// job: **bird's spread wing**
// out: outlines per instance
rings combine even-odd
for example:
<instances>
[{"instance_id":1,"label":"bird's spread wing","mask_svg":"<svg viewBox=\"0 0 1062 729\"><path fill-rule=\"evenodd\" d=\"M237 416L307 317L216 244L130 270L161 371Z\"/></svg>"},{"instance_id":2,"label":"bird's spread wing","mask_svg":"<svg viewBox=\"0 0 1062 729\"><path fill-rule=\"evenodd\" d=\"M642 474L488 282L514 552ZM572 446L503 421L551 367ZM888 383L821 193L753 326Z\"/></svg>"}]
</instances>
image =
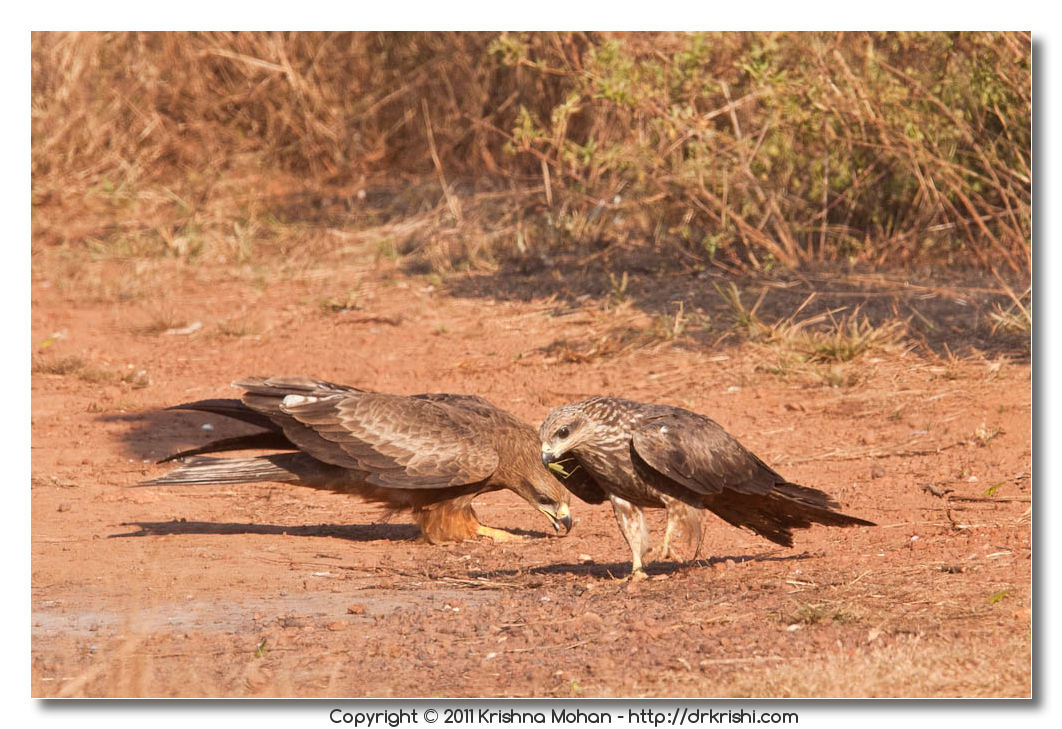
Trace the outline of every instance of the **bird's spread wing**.
<instances>
[{"instance_id":1,"label":"bird's spread wing","mask_svg":"<svg viewBox=\"0 0 1062 729\"><path fill-rule=\"evenodd\" d=\"M726 490L767 494L776 483L785 483L783 479L711 419L689 412L676 410L671 413L651 419L632 434L632 447L635 455L652 469L695 493L710 495ZM670 491L660 479L650 479L663 490ZM680 498L682 493L671 493Z\"/></svg>"},{"instance_id":2,"label":"bird's spread wing","mask_svg":"<svg viewBox=\"0 0 1062 729\"><path fill-rule=\"evenodd\" d=\"M367 482L380 486L396 488L437 488L474 483L488 478L498 466L498 455L488 440L476 428L475 418L465 410L446 403L395 395L372 393L303 378L248 379L235 384L248 390L243 400L250 408L268 415L283 429L286 436L303 451L324 462L365 472Z\"/></svg>"}]
</instances>

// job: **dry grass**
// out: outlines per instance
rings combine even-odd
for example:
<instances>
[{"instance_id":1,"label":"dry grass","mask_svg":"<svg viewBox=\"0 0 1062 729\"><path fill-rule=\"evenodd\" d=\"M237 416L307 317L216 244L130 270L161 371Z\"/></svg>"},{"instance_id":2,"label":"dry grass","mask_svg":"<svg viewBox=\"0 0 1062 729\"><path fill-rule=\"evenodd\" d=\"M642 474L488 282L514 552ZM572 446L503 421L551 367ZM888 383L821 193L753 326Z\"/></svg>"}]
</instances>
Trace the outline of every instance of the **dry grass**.
<instances>
[{"instance_id":1,"label":"dry grass","mask_svg":"<svg viewBox=\"0 0 1062 729\"><path fill-rule=\"evenodd\" d=\"M1031 642L1027 636L1015 635L1010 644L983 646L974 638L958 638L951 644L932 644L916 635L899 634L884 646L880 638L852 651L832 652L808 661L782 661L771 663L758 670L735 674L732 684L722 689L727 695L755 697L945 697L1030 696Z\"/></svg>"},{"instance_id":2,"label":"dry grass","mask_svg":"<svg viewBox=\"0 0 1062 729\"><path fill-rule=\"evenodd\" d=\"M49 358L39 357L34 359L31 369L32 374L44 374L61 375L76 374L82 372L87 366L85 360L79 356L71 355L57 358Z\"/></svg>"},{"instance_id":3,"label":"dry grass","mask_svg":"<svg viewBox=\"0 0 1062 729\"><path fill-rule=\"evenodd\" d=\"M124 369L104 369L88 363L84 358L76 355L60 357L38 356L34 358L31 367L31 374L66 376L75 376L82 381L91 384L127 384L136 390L150 386L150 378L147 371L130 366Z\"/></svg>"},{"instance_id":4,"label":"dry grass","mask_svg":"<svg viewBox=\"0 0 1062 729\"><path fill-rule=\"evenodd\" d=\"M848 362L867 352L887 350L899 344L906 331L906 323L898 320L889 321L879 325L872 324L866 316L860 317L858 312L836 319L831 314L828 327L821 331L809 328L818 322L808 320L792 325L778 338L811 362L838 363Z\"/></svg>"},{"instance_id":5,"label":"dry grass","mask_svg":"<svg viewBox=\"0 0 1062 729\"><path fill-rule=\"evenodd\" d=\"M766 322L757 314L769 290L764 288L754 304L747 306L739 288L732 281L726 288L716 287L717 291L729 307L732 327L740 336L753 343L763 351L763 363L757 368L783 376L798 373L832 386L849 386L859 383L860 371L846 366L868 353L889 351L901 346L907 331L907 323L896 319L874 324L857 309L847 314L840 308L801 318L802 313L815 297L813 293L791 313L771 323Z\"/></svg>"},{"instance_id":6,"label":"dry grass","mask_svg":"<svg viewBox=\"0 0 1062 729\"><path fill-rule=\"evenodd\" d=\"M990 426L983 422L977 428L974 433L973 440L983 447L986 446L1003 432L1001 428L997 426Z\"/></svg>"},{"instance_id":7,"label":"dry grass","mask_svg":"<svg viewBox=\"0 0 1062 729\"><path fill-rule=\"evenodd\" d=\"M672 670L660 673L661 685L646 695L689 695L729 697L818 698L931 697L1023 697L1030 693L1031 642L1027 634L1015 634L1010 642L984 644L974 636L949 639L869 627L863 643L802 656L720 657L718 662L741 670L711 671L709 679L685 673L678 682ZM310 667L300 645L282 639L265 643L251 634L215 636L216 651L225 657L244 656L244 661L227 661L222 668L211 667L211 653L188 652L183 642L171 636L130 629L124 639L100 640L100 650L83 658L80 668L56 679L34 670L32 692L34 696L83 696L90 697L217 696L249 697L338 695L328 671L314 670L312 682L304 683ZM837 619L834 615L819 618L813 609L805 619L794 622L810 629ZM582 688L587 696L612 696L616 687L589 685ZM325 655L325 660L341 659L341 653ZM851 621L843 617L837 622L850 627ZM372 695L372 688L361 687L360 691ZM708 659L706 673L715 661Z\"/></svg>"},{"instance_id":8,"label":"dry grass","mask_svg":"<svg viewBox=\"0 0 1062 729\"><path fill-rule=\"evenodd\" d=\"M993 335L999 331L1019 334L1030 335L1032 330L1032 322L1031 313L1024 307L1017 305L1006 307L997 304L989 315Z\"/></svg>"},{"instance_id":9,"label":"dry grass","mask_svg":"<svg viewBox=\"0 0 1062 729\"><path fill-rule=\"evenodd\" d=\"M391 238L391 253L413 254L434 270L493 265L501 254L525 255L632 237L730 267L760 269L823 260L903 265L916 261L973 264L1028 275L1031 220L1031 55L1029 34L1019 33L517 33L34 33L32 37L32 189L34 245L64 244L105 257L170 257L245 262L268 256L287 257L308 244L307 227L363 231L371 242Z\"/></svg>"}]
</instances>

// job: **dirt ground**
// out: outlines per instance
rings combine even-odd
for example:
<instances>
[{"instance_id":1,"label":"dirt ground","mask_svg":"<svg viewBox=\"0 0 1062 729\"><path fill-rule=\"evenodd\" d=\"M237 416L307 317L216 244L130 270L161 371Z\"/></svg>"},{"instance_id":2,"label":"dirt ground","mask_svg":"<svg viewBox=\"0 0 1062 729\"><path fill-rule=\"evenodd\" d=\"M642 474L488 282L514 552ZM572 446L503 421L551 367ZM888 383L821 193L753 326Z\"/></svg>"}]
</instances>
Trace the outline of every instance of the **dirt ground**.
<instances>
[{"instance_id":1,"label":"dirt ground","mask_svg":"<svg viewBox=\"0 0 1062 729\"><path fill-rule=\"evenodd\" d=\"M609 304L607 292L534 288L547 274L526 271L521 291L472 274L447 279L405 272L370 255L348 255L281 276L249 265L228 271L167 261L77 262L35 255L32 288L32 695L39 697L187 696L678 697L914 696L1025 697L1031 693L1031 364L1021 350L892 348L819 373L765 367L769 351L727 335L719 312L705 312L706 336L677 336L644 302L668 281L632 283L633 301ZM598 393L675 404L712 416L786 477L830 492L848 513L873 520L878 527L801 531L793 549L782 549L707 514L702 552L695 562L650 564L650 580L628 585L629 554L608 507L572 501L574 526L568 537L555 537L545 520L510 492L483 495L476 508L484 523L525 533L517 543L423 544L403 514L384 522L379 508L350 498L281 484L129 488L166 470L154 461L178 449L240 432L240 426L205 414L160 412L164 405L236 394L228 383L244 375L303 374L382 391L478 393L536 425L551 407ZM949 345L976 340L969 301L962 301ZM717 298L708 281L686 277L682 289ZM659 540L662 513L651 513L651 533Z\"/></svg>"}]
</instances>

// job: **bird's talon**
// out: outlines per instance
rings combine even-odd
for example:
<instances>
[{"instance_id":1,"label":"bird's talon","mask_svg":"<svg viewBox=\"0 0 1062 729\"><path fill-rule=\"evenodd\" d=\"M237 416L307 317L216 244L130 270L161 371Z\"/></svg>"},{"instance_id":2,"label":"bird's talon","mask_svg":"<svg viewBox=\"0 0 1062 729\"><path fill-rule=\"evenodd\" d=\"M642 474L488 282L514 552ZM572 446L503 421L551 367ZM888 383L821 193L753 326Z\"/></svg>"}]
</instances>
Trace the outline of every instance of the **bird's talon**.
<instances>
[{"instance_id":1,"label":"bird's talon","mask_svg":"<svg viewBox=\"0 0 1062 729\"><path fill-rule=\"evenodd\" d=\"M525 541L526 537L522 535L516 534L503 530L480 525L475 532L479 536L485 536L490 538L496 542L512 542Z\"/></svg>"}]
</instances>

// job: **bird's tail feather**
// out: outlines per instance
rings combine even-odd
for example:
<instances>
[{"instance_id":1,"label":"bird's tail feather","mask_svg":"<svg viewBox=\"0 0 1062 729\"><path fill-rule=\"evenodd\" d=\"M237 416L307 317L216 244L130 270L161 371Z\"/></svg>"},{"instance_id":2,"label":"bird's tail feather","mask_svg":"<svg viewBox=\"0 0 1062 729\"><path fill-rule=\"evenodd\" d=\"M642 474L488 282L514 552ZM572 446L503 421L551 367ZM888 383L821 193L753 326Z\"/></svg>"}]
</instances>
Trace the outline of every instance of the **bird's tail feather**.
<instances>
[{"instance_id":1,"label":"bird's tail feather","mask_svg":"<svg viewBox=\"0 0 1062 729\"><path fill-rule=\"evenodd\" d=\"M137 484L138 486L210 484L227 484L265 482L269 481L294 483L304 482L308 474L306 465L298 452L246 458L224 459L196 456L183 459L180 467L166 474Z\"/></svg>"},{"instance_id":2,"label":"bird's tail feather","mask_svg":"<svg viewBox=\"0 0 1062 729\"><path fill-rule=\"evenodd\" d=\"M178 452L159 461L161 463L182 459L203 454L237 450L278 449L285 450L295 450L296 446L281 432L267 431L216 440L199 447Z\"/></svg>"},{"instance_id":3,"label":"bird's tail feather","mask_svg":"<svg viewBox=\"0 0 1062 729\"><path fill-rule=\"evenodd\" d=\"M842 527L855 526L876 526L873 522L838 512L839 505L826 494L816 489L791 483L776 484L769 494L747 494L728 491L719 504L712 504L709 508L725 520L738 527L745 527L778 544L788 547L793 545L793 530L808 528L813 524Z\"/></svg>"},{"instance_id":4,"label":"bird's tail feather","mask_svg":"<svg viewBox=\"0 0 1062 729\"><path fill-rule=\"evenodd\" d=\"M274 431L280 431L280 427L273 422L268 416L250 408L239 399L225 398L217 398L215 399L208 399L171 406L166 410L190 410L221 415L245 422Z\"/></svg>"}]
</instances>

